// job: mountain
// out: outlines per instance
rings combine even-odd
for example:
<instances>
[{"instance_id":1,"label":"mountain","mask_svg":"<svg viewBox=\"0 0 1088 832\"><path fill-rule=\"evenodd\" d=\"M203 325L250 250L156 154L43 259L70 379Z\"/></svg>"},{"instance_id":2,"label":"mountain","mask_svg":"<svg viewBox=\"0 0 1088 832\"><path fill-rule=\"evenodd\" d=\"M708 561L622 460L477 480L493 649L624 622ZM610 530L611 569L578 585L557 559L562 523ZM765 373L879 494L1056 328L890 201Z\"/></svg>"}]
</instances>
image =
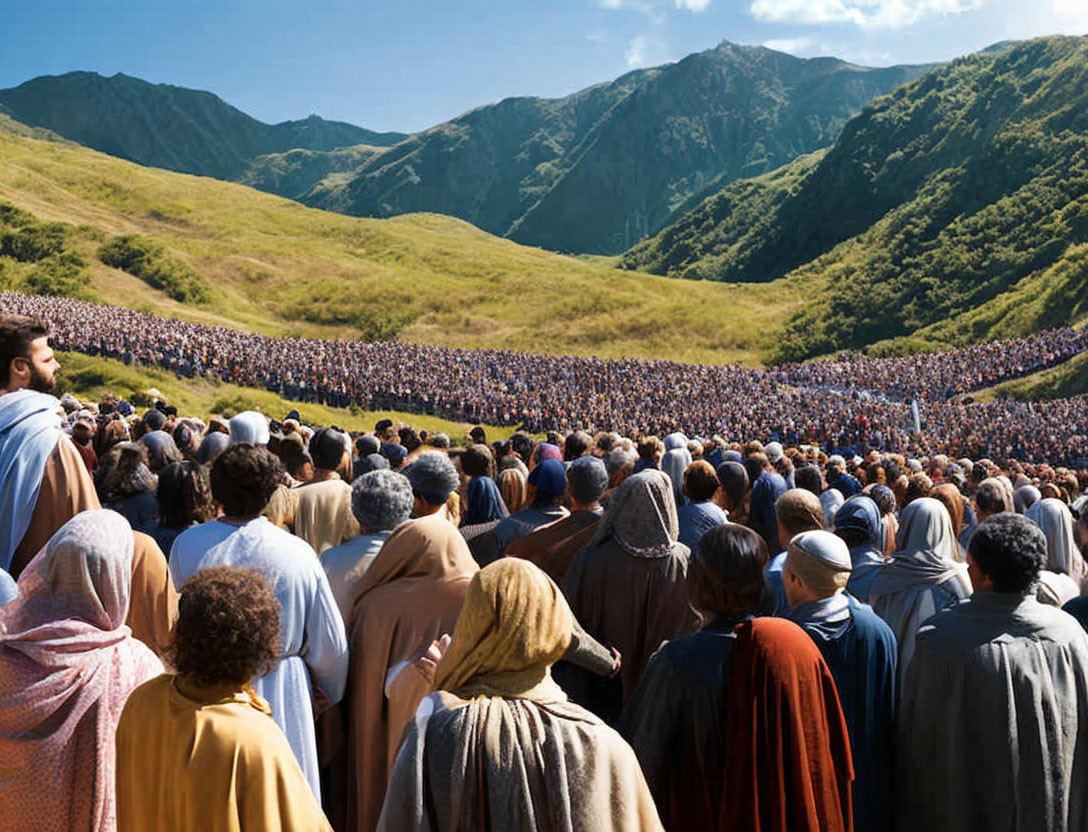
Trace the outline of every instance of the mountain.
<instances>
[{"instance_id":1,"label":"mountain","mask_svg":"<svg viewBox=\"0 0 1088 832\"><path fill-rule=\"evenodd\" d=\"M781 332L778 358L795 359L912 336L915 344L966 342L1079 319L1088 314L1088 59L1088 38L1052 37L1023 42L957 60L866 106L826 152L795 161L772 175L733 184L710 197L663 232L628 251L620 265L668 275L734 282L768 281L787 276L808 283L813 301ZM910 340L882 345L882 349L912 348Z\"/></svg>"},{"instance_id":2,"label":"mountain","mask_svg":"<svg viewBox=\"0 0 1088 832\"><path fill-rule=\"evenodd\" d=\"M270 125L254 119L210 93L163 84L154 84L118 73L107 78L93 72L73 72L62 75L38 77L13 88L0 90L0 106L6 114L27 125L45 128L88 147L146 165L229 180L241 176L257 156L300 148L322 151L358 144L387 146L406 138L400 133L377 133L346 123L316 117Z\"/></svg>"},{"instance_id":3,"label":"mountain","mask_svg":"<svg viewBox=\"0 0 1088 832\"><path fill-rule=\"evenodd\" d=\"M332 195L319 188L301 197L305 202L357 215L383 217L411 211L435 211L463 218L490 232L545 249L591 253L619 253L649 233L658 231L711 187L774 169L795 157L831 143L843 126L866 102L921 74L926 67L863 68L830 58L802 59L764 48L725 44L690 56L677 63L634 72L560 99L514 98L480 108L410 138L365 160L346 185L338 181Z\"/></svg>"},{"instance_id":4,"label":"mountain","mask_svg":"<svg viewBox=\"0 0 1088 832\"><path fill-rule=\"evenodd\" d=\"M789 282L747 287L687 283L521 246L449 217L421 213L388 219L356 218L318 210L237 184L137 165L90 149L0 116L0 288L83 296L159 314L275 335L317 337L395 337L415 343L608 357L666 357L682 361L758 363L772 333L806 300L802 288ZM722 328L720 310L728 305L740 321Z\"/></svg>"},{"instance_id":5,"label":"mountain","mask_svg":"<svg viewBox=\"0 0 1088 832\"><path fill-rule=\"evenodd\" d=\"M317 118L266 126L208 93L149 83L121 75L105 78L89 72L39 78L0 93L0 103L15 119L51 130L71 140L143 164L237 181L317 207L359 216L388 217L411 212L437 212L464 219L493 234L556 251L615 254L664 227L708 193L733 180L770 171L797 156L828 145L868 100L920 75L927 67L863 68L830 58L802 59L761 47L724 44L673 64L633 72L560 99L512 98L474 110L416 135L381 134Z\"/></svg>"}]
</instances>

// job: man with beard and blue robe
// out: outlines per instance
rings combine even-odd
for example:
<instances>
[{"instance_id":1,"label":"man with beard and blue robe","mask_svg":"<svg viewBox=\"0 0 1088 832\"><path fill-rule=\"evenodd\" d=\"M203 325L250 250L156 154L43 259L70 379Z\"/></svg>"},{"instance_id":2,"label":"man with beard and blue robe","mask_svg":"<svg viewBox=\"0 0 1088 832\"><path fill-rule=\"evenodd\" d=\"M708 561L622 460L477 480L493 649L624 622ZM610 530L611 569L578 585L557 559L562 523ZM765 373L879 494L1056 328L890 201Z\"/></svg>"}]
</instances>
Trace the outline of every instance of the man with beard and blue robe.
<instances>
[{"instance_id":1,"label":"man with beard and blue robe","mask_svg":"<svg viewBox=\"0 0 1088 832\"><path fill-rule=\"evenodd\" d=\"M897 644L891 628L870 609L845 591L851 572L851 556L844 541L830 532L816 530L796 535L789 543L783 574L785 590L791 611L788 616L808 634L822 654L836 683L852 746L855 776L853 795L855 831L860 832L884 832L891 824L892 747L897 693Z\"/></svg>"},{"instance_id":2,"label":"man with beard and blue robe","mask_svg":"<svg viewBox=\"0 0 1088 832\"><path fill-rule=\"evenodd\" d=\"M879 506L867 495L856 495L845 502L835 515L834 531L846 544L849 550L852 568L846 590L857 599L867 603L870 585L886 561L883 555L884 547L884 533Z\"/></svg>"}]
</instances>

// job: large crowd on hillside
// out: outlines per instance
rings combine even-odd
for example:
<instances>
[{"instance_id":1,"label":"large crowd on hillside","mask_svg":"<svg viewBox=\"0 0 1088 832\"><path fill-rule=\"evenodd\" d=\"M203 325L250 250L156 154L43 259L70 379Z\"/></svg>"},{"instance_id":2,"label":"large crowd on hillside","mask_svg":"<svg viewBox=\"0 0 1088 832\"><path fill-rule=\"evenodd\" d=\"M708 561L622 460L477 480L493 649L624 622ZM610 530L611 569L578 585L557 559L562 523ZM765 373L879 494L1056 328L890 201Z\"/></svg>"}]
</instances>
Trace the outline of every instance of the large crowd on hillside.
<instances>
[{"instance_id":1,"label":"large crowd on hillside","mask_svg":"<svg viewBox=\"0 0 1088 832\"><path fill-rule=\"evenodd\" d=\"M207 326L71 299L0 293L0 311L37 316L50 322L57 347L162 368L186 377L207 376L238 384L268 389L294 401L433 414L460 421L523 426L530 431L611 430L630 435L678 430L696 436L768 436L789 444L814 443L830 451L863 453L870 449L918 455L941 454L1088 465L1088 403L1082 398L1033 404L1006 401L972 403L963 394L1059 364L1088 349L1088 330L1054 329L1028 337L926 355L881 359L855 356L770 369L685 364L665 361L534 355L506 351L454 349L407 343L272 338L229 328ZM921 430L915 432L910 400L918 400Z\"/></svg>"},{"instance_id":2,"label":"large crowd on hillside","mask_svg":"<svg viewBox=\"0 0 1088 832\"><path fill-rule=\"evenodd\" d=\"M560 429L491 440L482 426L459 438L382 420L364 432L307 423L301 413L192 414L160 398L145 409L112 394L93 400L54 395L59 367L45 322L21 315L0 317L0 830L239 830L708 830L788 832L1088 830L1088 471L1035 460L879 450L847 455L761 433L703 436ZM1061 447L1063 411L1036 440ZM825 418L848 420L859 399L841 396L841 409Z\"/></svg>"}]
</instances>

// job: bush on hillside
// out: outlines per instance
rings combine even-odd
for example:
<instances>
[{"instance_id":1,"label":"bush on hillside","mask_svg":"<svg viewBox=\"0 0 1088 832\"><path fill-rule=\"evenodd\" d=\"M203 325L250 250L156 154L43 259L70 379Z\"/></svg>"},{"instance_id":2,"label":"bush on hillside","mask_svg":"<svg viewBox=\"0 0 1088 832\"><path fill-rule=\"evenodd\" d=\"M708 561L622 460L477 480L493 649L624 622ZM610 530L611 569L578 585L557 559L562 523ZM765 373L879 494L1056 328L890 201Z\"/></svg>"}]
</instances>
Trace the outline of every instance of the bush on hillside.
<instances>
[{"instance_id":1,"label":"bush on hillside","mask_svg":"<svg viewBox=\"0 0 1088 832\"><path fill-rule=\"evenodd\" d=\"M59 223L42 223L32 222L14 229L0 232L0 256L6 256L22 262L37 262L52 255L58 254L64 250L65 240L65 227Z\"/></svg>"},{"instance_id":2,"label":"bush on hillside","mask_svg":"<svg viewBox=\"0 0 1088 832\"><path fill-rule=\"evenodd\" d=\"M0 225L4 225L12 228L16 228L36 223L35 217L31 213L17 207L10 203L0 201Z\"/></svg>"},{"instance_id":3,"label":"bush on hillside","mask_svg":"<svg viewBox=\"0 0 1088 832\"><path fill-rule=\"evenodd\" d=\"M194 269L184 262L169 255L161 245L149 239L133 235L123 235L115 238L101 247L98 256L105 265L120 269L139 278L149 285L164 292L173 299L183 303L203 303L209 300L209 294L200 277Z\"/></svg>"},{"instance_id":4,"label":"bush on hillside","mask_svg":"<svg viewBox=\"0 0 1088 832\"><path fill-rule=\"evenodd\" d=\"M90 283L90 276L85 270L87 264L82 258L71 252L63 252L51 255L39 261L33 270L24 279L20 288L26 292L44 295L89 298L88 287Z\"/></svg>"}]
</instances>

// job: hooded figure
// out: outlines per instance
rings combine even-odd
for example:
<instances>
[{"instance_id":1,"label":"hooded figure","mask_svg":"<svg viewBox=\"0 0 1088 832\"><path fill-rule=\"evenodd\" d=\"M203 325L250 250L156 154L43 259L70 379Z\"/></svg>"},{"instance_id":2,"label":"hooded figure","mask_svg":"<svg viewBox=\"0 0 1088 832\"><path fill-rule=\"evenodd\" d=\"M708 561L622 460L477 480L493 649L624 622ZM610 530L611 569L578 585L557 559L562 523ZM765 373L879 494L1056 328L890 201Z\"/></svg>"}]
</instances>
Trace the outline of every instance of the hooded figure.
<instances>
[{"instance_id":1,"label":"hooded figure","mask_svg":"<svg viewBox=\"0 0 1088 832\"><path fill-rule=\"evenodd\" d=\"M1037 524L1044 534L1047 542L1047 564L1040 572L1036 595L1039 601L1055 606L1061 606L1081 594L1085 578L1085 564L1077 545L1072 514L1065 504L1055 498L1047 498L1036 503L1027 510L1026 516Z\"/></svg>"},{"instance_id":2,"label":"hooded figure","mask_svg":"<svg viewBox=\"0 0 1088 832\"><path fill-rule=\"evenodd\" d=\"M245 411L231 418L229 424L231 442L235 444L245 442L257 445L268 445L270 435L268 419L261 413L254 411Z\"/></svg>"},{"instance_id":3,"label":"hooded figure","mask_svg":"<svg viewBox=\"0 0 1088 832\"><path fill-rule=\"evenodd\" d=\"M973 589L966 565L955 561L958 546L947 511L939 501L931 498L921 498L913 501L903 510L897 540L897 551L870 584L869 597L872 608L893 628L899 648L900 681L913 655L916 633L923 623L938 612L969 596Z\"/></svg>"},{"instance_id":4,"label":"hooded figure","mask_svg":"<svg viewBox=\"0 0 1088 832\"><path fill-rule=\"evenodd\" d=\"M687 505L687 499L683 493L684 474L693 459L687 447L687 440L682 433L673 433L666 437L665 444L666 450L662 459L661 466L662 471L668 475L671 481L675 500L678 506Z\"/></svg>"},{"instance_id":5,"label":"hooded figure","mask_svg":"<svg viewBox=\"0 0 1088 832\"><path fill-rule=\"evenodd\" d=\"M7 811L6 828L108 831L116 828L114 789L114 735L124 702L135 687L163 672L161 661L143 644L132 637L125 622L129 609L134 534L125 519L112 511L89 510L66 522L20 575L18 599L0 608L0 773L0 803Z\"/></svg>"},{"instance_id":6,"label":"hooded figure","mask_svg":"<svg viewBox=\"0 0 1088 832\"><path fill-rule=\"evenodd\" d=\"M690 551L678 541L678 524L671 482L662 472L647 469L624 480L613 494L590 545L577 556L566 575L564 589L573 611L589 635L608 646L616 646L623 658L620 678L606 680L599 690L577 689L578 679L570 679L574 696L608 721L614 721L638 682L650 656L664 640L696 631L701 621L688 602L687 569Z\"/></svg>"},{"instance_id":7,"label":"hooded figure","mask_svg":"<svg viewBox=\"0 0 1088 832\"><path fill-rule=\"evenodd\" d=\"M542 830L657 830L661 828L653 802L632 749L615 732L590 713L572 703L552 679L549 669L566 651L571 641L573 616L560 591L542 571L522 559L503 558L473 576L449 649L436 668L435 693L423 700L408 727L394 767L378 829L383 830L458 830L467 829Z\"/></svg>"},{"instance_id":8,"label":"hooded figure","mask_svg":"<svg viewBox=\"0 0 1088 832\"><path fill-rule=\"evenodd\" d=\"M388 779L402 734L420 699L390 699L386 684L398 664L413 659L443 634L452 632L470 580L478 569L461 534L440 511L402 524L393 531L367 571L358 590L349 627L349 641L352 657L348 682L347 830L373 830L382 810Z\"/></svg>"},{"instance_id":9,"label":"hooded figure","mask_svg":"<svg viewBox=\"0 0 1088 832\"><path fill-rule=\"evenodd\" d=\"M852 569L846 589L861 602L867 602L871 585L876 576L887 561L883 556L884 532L878 506L869 496L856 495L845 502L835 515L834 530L847 544L852 562Z\"/></svg>"}]
</instances>

